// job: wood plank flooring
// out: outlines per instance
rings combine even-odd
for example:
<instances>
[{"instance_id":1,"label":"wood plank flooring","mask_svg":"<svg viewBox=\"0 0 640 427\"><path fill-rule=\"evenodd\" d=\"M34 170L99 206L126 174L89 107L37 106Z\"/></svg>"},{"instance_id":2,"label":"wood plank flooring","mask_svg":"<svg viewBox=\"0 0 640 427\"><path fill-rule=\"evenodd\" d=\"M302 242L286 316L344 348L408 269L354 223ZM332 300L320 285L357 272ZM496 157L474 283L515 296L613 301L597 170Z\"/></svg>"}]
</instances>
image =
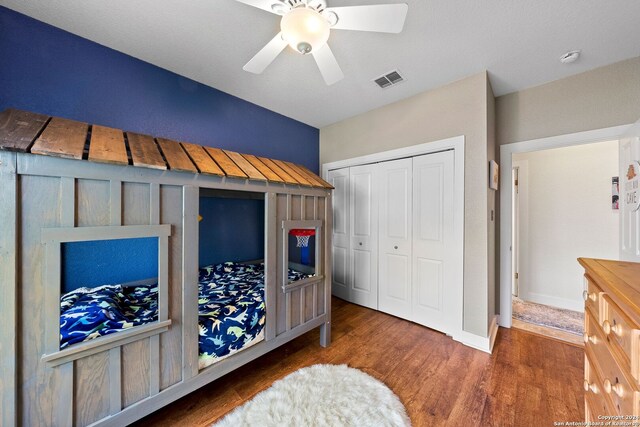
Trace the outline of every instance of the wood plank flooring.
<instances>
[{"instance_id":1,"label":"wood plank flooring","mask_svg":"<svg viewBox=\"0 0 640 427\"><path fill-rule=\"evenodd\" d=\"M333 298L333 344L327 349L320 348L318 330L312 331L152 414L135 424L141 426L206 426L269 386L276 380L300 368L318 363L345 364L360 369L386 383L400 398L406 407L414 426L458 426L463 425L506 426L553 425L553 421L581 421L585 415L582 390L584 349L517 330L499 329L493 356L467 347L435 331L394 317Z\"/></svg>"}]
</instances>

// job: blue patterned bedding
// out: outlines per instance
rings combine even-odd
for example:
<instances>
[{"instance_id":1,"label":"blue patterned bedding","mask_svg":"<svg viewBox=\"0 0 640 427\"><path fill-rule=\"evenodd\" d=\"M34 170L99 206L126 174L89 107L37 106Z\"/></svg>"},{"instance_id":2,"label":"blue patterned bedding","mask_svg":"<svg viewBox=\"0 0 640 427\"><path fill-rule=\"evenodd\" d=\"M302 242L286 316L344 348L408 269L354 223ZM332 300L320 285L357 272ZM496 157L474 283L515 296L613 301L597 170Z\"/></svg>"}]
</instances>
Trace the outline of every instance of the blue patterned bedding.
<instances>
[{"instance_id":1,"label":"blue patterned bedding","mask_svg":"<svg viewBox=\"0 0 640 427\"><path fill-rule=\"evenodd\" d=\"M231 262L201 268L199 274L199 348L201 363L201 368L221 358L229 355L251 344L261 337L265 321L264 286L264 264L251 265ZM61 350L70 345L157 320L157 285L148 286L124 287L117 285L107 285L96 288L79 288L62 296L60 322ZM296 280L307 277L305 274L289 269L289 280Z\"/></svg>"},{"instance_id":2,"label":"blue patterned bedding","mask_svg":"<svg viewBox=\"0 0 640 427\"><path fill-rule=\"evenodd\" d=\"M260 265L250 265L229 262L206 267L200 270L199 277L199 349L201 362L201 366L239 350L257 338L264 326L265 318L264 289L264 267Z\"/></svg>"},{"instance_id":3,"label":"blue patterned bedding","mask_svg":"<svg viewBox=\"0 0 640 427\"><path fill-rule=\"evenodd\" d=\"M85 341L157 320L157 285L124 288L119 285L106 285L95 288L79 288L62 296L61 301L60 330L60 348L62 349L79 342Z\"/></svg>"}]
</instances>

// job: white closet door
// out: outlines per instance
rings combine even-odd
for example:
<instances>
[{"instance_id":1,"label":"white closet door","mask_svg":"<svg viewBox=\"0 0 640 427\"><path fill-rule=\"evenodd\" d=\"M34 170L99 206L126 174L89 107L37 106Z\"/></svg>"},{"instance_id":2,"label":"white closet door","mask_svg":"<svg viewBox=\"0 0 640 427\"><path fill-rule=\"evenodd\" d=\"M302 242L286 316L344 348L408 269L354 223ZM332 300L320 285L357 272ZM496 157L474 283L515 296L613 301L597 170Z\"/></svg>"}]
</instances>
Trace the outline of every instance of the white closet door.
<instances>
[{"instance_id":1,"label":"white closet door","mask_svg":"<svg viewBox=\"0 0 640 427\"><path fill-rule=\"evenodd\" d=\"M375 182L377 165L368 165L350 167L350 229L351 237L350 241L351 249L351 285L349 295L350 301L364 306L376 309L378 308L378 297L377 274L378 257L377 253L378 211L375 188Z\"/></svg>"},{"instance_id":2,"label":"white closet door","mask_svg":"<svg viewBox=\"0 0 640 427\"><path fill-rule=\"evenodd\" d=\"M447 292L447 284L451 283L449 270L453 264L454 257L453 246L453 183L454 172L453 163L454 159L453 150L413 158L413 205L412 302L413 321L446 333L451 331L454 304L452 292Z\"/></svg>"},{"instance_id":3,"label":"white closet door","mask_svg":"<svg viewBox=\"0 0 640 427\"><path fill-rule=\"evenodd\" d=\"M411 268L412 234L412 158L398 160L379 163L378 177L379 213L379 310L392 314L399 317L411 320Z\"/></svg>"},{"instance_id":4,"label":"white closet door","mask_svg":"<svg viewBox=\"0 0 640 427\"><path fill-rule=\"evenodd\" d=\"M333 223L332 246L332 258L333 262L332 275L332 291L333 295L346 300L350 299L349 293L350 283L350 235L349 168L342 168L344 169L333 170L328 173L328 181L336 188L333 192Z\"/></svg>"}]
</instances>

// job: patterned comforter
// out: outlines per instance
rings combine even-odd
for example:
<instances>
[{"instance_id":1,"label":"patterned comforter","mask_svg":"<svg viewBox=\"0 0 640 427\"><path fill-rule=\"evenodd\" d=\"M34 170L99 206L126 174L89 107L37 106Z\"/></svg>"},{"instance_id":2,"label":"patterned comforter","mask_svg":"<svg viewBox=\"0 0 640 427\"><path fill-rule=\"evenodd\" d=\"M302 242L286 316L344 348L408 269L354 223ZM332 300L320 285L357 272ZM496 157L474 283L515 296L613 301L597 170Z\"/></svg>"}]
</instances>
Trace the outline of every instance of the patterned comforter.
<instances>
[{"instance_id":1,"label":"patterned comforter","mask_svg":"<svg viewBox=\"0 0 640 427\"><path fill-rule=\"evenodd\" d=\"M63 349L75 343L86 341L136 326L152 322L157 320L157 285L124 288L119 285L106 285L94 288L79 288L62 296L61 301L60 330L60 348Z\"/></svg>"},{"instance_id":2,"label":"patterned comforter","mask_svg":"<svg viewBox=\"0 0 640 427\"><path fill-rule=\"evenodd\" d=\"M231 262L201 268L199 274L199 339L200 369L258 341L261 337L265 321L264 282L264 264L251 265ZM157 285L148 286L124 287L117 285L107 285L96 288L79 288L62 296L60 322L61 350L70 345L157 320ZM308 276L293 270L289 270L289 280L296 280Z\"/></svg>"}]
</instances>

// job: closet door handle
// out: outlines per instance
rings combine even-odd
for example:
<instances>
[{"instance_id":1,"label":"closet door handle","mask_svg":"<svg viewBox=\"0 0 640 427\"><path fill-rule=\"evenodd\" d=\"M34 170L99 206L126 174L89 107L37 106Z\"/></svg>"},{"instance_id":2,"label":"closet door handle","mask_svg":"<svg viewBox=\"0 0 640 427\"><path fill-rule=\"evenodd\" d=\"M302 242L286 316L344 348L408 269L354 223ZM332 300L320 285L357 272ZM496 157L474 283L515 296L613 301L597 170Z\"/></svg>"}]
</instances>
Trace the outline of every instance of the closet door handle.
<instances>
[{"instance_id":1,"label":"closet door handle","mask_svg":"<svg viewBox=\"0 0 640 427\"><path fill-rule=\"evenodd\" d=\"M361 246L364 244L361 242L359 242L359 245Z\"/></svg>"},{"instance_id":2,"label":"closet door handle","mask_svg":"<svg viewBox=\"0 0 640 427\"><path fill-rule=\"evenodd\" d=\"M398 246L394 246L394 249L398 249Z\"/></svg>"}]
</instances>

